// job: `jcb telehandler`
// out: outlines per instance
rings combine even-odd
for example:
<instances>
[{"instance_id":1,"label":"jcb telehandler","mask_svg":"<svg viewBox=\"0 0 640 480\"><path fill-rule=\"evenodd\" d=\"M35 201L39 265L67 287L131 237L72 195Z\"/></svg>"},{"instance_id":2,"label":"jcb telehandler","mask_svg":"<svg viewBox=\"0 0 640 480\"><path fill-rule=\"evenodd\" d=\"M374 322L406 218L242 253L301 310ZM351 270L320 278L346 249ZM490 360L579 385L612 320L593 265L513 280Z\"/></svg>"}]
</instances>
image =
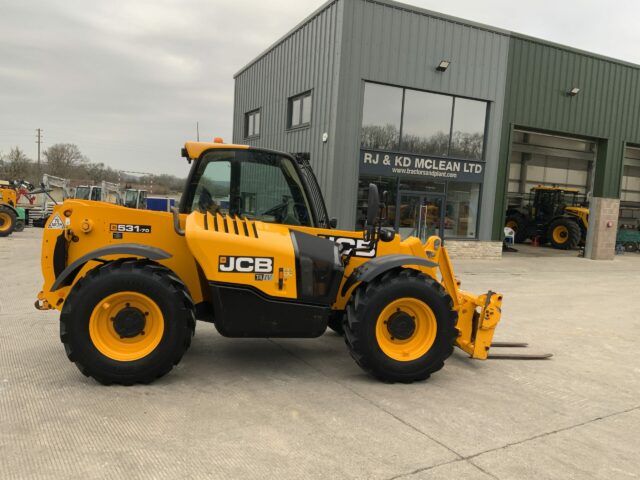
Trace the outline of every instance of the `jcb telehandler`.
<instances>
[{"instance_id":1,"label":"jcb telehandler","mask_svg":"<svg viewBox=\"0 0 640 480\"><path fill-rule=\"evenodd\" d=\"M410 382L425 379L440 369L456 345L474 358L486 360L501 313L502 294L492 292L476 295L461 291L442 240L434 235L423 245L418 238L399 239L395 232L379 228L379 200L375 185L370 186L366 230L361 232L335 230L335 221L329 219L320 189L307 161L284 153L238 145L218 143L186 143L182 153L192 165L179 208L170 213L136 210L100 202L69 200L56 207L44 231L42 254L43 288L36 302L37 309L60 309L60 337L69 359L85 374L105 384L148 383L170 371L189 347L196 319L212 322L221 334L228 337L319 337L330 326L343 334L353 359L366 371L384 381Z\"/></svg>"}]
</instances>

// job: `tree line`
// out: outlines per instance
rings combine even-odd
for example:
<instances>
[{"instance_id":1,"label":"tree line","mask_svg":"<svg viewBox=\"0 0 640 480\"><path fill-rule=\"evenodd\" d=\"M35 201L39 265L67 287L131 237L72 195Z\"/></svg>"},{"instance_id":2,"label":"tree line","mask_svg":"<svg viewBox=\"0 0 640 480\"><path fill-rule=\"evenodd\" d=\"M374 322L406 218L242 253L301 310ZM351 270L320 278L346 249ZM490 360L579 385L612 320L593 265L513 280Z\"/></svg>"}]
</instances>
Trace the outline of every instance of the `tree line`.
<instances>
[{"instance_id":1,"label":"tree line","mask_svg":"<svg viewBox=\"0 0 640 480\"><path fill-rule=\"evenodd\" d=\"M41 163L39 173L37 162L27 156L22 149L16 146L6 154L0 153L0 179L9 181L18 180L25 180L37 187L42 180L42 175L47 174L73 180L80 183L98 183L103 181L119 183L123 186L129 185L139 188L150 188L156 194L164 194L182 191L185 180L172 175L165 174L155 175L133 175L107 166L103 163L91 162L89 158L81 152L77 145L68 143L58 143L47 148L43 153L44 159Z\"/></svg>"}]
</instances>

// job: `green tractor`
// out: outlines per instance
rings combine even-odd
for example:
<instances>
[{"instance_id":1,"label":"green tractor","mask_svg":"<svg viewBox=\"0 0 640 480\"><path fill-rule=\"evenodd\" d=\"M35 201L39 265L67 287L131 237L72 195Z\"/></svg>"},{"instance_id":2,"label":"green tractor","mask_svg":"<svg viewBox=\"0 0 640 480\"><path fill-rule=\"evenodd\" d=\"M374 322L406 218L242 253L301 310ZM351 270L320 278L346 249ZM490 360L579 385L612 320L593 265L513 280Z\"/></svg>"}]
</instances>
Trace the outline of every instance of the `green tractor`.
<instances>
[{"instance_id":1,"label":"green tractor","mask_svg":"<svg viewBox=\"0 0 640 480\"><path fill-rule=\"evenodd\" d=\"M562 187L554 187L540 185L531 189L531 195L529 203L523 207L511 207L507 210L505 226L515 230L515 243L522 243L528 239L538 238L557 249L573 249L585 242L588 225L589 210L580 199L581 195L577 189Z\"/></svg>"}]
</instances>

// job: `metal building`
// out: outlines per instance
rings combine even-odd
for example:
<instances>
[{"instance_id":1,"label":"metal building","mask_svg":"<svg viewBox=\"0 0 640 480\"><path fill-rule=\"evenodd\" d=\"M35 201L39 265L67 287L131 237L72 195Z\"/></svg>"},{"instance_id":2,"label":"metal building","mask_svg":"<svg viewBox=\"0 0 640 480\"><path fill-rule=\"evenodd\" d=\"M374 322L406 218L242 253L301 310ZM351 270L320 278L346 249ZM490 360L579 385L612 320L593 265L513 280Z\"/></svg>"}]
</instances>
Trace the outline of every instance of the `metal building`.
<instances>
[{"instance_id":1,"label":"metal building","mask_svg":"<svg viewBox=\"0 0 640 480\"><path fill-rule=\"evenodd\" d=\"M505 211L509 203L520 202L533 184L557 184L577 187L592 199L588 252L596 259L613 253L611 211L618 212L619 197L632 212L640 203L640 69L633 65L387 0L334 0L327 2L235 75L234 142L308 154L326 197L330 214L338 219L340 227L353 228L361 224L367 186L371 181L389 192L385 221L402 235L440 233L450 246L479 256L500 255Z\"/></svg>"}]
</instances>

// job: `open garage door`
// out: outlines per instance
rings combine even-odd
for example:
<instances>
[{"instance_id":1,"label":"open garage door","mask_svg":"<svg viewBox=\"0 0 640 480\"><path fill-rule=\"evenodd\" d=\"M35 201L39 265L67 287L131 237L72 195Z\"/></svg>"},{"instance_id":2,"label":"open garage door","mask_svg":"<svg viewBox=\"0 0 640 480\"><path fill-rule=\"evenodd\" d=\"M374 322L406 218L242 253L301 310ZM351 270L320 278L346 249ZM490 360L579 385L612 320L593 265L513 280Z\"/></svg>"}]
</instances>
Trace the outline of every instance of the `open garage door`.
<instances>
[{"instance_id":1,"label":"open garage door","mask_svg":"<svg viewBox=\"0 0 640 480\"><path fill-rule=\"evenodd\" d=\"M538 185L574 188L584 195L589 196L591 189L596 156L596 143L588 140L571 138L562 136L515 130L512 144L509 175L508 202L510 206L522 206L532 188Z\"/></svg>"},{"instance_id":2,"label":"open garage door","mask_svg":"<svg viewBox=\"0 0 640 480\"><path fill-rule=\"evenodd\" d=\"M621 195L619 223L629 226L640 227L640 147L627 147L625 150L624 159L623 174L621 184Z\"/></svg>"},{"instance_id":3,"label":"open garage door","mask_svg":"<svg viewBox=\"0 0 640 480\"><path fill-rule=\"evenodd\" d=\"M558 250L571 251L585 244L586 240L588 219L588 199L592 191L593 175L596 158L596 143L590 140L515 129L512 141L509 173L508 206L506 213L506 226L514 230L516 243L523 243L531 239L536 243L548 245Z\"/></svg>"}]
</instances>

